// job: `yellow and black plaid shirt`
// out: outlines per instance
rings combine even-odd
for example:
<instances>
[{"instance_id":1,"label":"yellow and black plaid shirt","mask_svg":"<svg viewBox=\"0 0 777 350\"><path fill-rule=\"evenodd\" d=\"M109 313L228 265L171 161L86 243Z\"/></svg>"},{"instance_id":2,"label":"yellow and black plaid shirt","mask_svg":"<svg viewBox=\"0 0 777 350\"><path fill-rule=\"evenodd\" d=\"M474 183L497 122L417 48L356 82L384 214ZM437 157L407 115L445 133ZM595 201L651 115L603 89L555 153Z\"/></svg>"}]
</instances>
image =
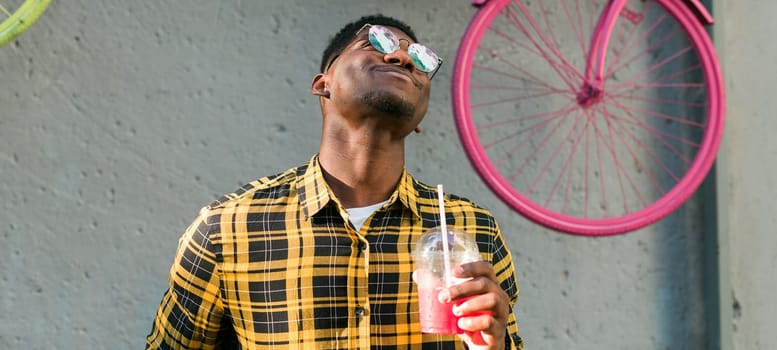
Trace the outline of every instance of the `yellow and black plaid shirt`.
<instances>
[{"instance_id":1,"label":"yellow and black plaid shirt","mask_svg":"<svg viewBox=\"0 0 777 350\"><path fill-rule=\"evenodd\" d=\"M410 278L414 268L410 253L417 238L426 230L440 225L435 188L422 184L403 171L399 184L387 203L372 215L358 232L349 222L347 212L332 195L315 155L309 163L277 175L255 181L203 208L199 216L182 236L170 274L170 285L163 298L147 341L147 349L446 349L463 348L457 337L420 333L416 287ZM475 234L483 258L493 263L499 281L514 305L518 292L510 251L505 245L496 222L489 212L462 198L446 195L447 225ZM508 324L508 348L522 348L515 317L512 312Z\"/></svg>"}]
</instances>

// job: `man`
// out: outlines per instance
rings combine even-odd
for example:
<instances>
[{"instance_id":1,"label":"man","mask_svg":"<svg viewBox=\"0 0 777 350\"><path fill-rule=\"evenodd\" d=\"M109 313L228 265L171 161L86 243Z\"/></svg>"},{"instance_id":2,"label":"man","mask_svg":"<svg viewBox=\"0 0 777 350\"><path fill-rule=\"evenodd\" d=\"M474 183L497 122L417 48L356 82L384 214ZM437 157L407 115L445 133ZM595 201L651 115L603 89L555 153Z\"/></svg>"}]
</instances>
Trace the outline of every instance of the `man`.
<instances>
[{"instance_id":1,"label":"man","mask_svg":"<svg viewBox=\"0 0 777 350\"><path fill-rule=\"evenodd\" d=\"M416 287L411 278L414 267L410 253L417 238L426 230L440 225L435 189L416 181L404 168L404 139L418 127L427 109L431 78L441 62L432 51L417 43L411 28L392 18L379 15L362 18L345 26L332 40L322 57L321 72L313 78L311 92L319 97L324 121L320 151L308 163L280 174L257 180L203 208L199 216L183 235L170 274L170 285L158 310L146 347L152 349L271 349L463 348L465 343L470 349L523 348L512 309L518 293L511 255L491 214L465 199L451 195L445 197L448 227L462 229L475 236L484 261L458 266L456 277L472 279L440 292L440 301L457 303L453 311L461 317L458 326L466 332L458 336L420 333Z\"/></svg>"}]
</instances>

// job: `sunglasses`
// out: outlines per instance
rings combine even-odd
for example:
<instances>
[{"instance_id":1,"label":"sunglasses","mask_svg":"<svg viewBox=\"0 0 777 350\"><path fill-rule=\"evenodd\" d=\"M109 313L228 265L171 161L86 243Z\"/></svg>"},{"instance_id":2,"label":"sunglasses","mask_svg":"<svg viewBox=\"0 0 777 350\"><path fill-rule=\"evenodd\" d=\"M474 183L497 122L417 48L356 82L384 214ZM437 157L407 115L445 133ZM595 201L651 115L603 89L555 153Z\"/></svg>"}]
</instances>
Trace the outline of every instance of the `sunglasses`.
<instances>
[{"instance_id":1,"label":"sunglasses","mask_svg":"<svg viewBox=\"0 0 777 350\"><path fill-rule=\"evenodd\" d=\"M354 36L358 36L365 28L369 28L368 37L369 43L378 51L385 54L389 54L395 52L400 49L400 41L403 40L407 41L407 39L400 39L389 29L383 26L377 25L366 24L356 32ZM413 43L408 46L407 51L417 69L428 74L430 81L442 64L443 60L429 48L419 43ZM327 66L327 70L339 56L339 55L332 59Z\"/></svg>"}]
</instances>

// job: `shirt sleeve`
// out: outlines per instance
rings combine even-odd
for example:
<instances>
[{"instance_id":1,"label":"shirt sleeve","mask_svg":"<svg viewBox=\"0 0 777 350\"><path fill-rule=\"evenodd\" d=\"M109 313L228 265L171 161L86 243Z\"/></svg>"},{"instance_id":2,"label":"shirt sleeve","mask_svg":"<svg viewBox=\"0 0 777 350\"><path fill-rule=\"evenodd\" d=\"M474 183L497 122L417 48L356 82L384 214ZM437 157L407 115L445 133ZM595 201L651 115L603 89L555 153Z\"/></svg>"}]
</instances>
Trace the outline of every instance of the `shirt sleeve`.
<instances>
[{"instance_id":1,"label":"shirt sleeve","mask_svg":"<svg viewBox=\"0 0 777 350\"><path fill-rule=\"evenodd\" d=\"M501 287L507 294L510 300L510 312L508 318L507 326L506 349L510 349L523 350L523 343L519 333L517 321L514 310L515 305L519 294L519 290L511 252L506 245L498 225L495 225L495 232L493 237L492 252L492 264Z\"/></svg>"},{"instance_id":2,"label":"shirt sleeve","mask_svg":"<svg viewBox=\"0 0 777 350\"><path fill-rule=\"evenodd\" d=\"M210 238L211 231L215 226L208 223L208 211L204 209L199 216L187 229L180 239L175 259L170 270L169 286L164 295L156 314L151 332L146 339L146 349L220 349L219 333L224 313L220 295L220 277L216 252Z\"/></svg>"}]
</instances>

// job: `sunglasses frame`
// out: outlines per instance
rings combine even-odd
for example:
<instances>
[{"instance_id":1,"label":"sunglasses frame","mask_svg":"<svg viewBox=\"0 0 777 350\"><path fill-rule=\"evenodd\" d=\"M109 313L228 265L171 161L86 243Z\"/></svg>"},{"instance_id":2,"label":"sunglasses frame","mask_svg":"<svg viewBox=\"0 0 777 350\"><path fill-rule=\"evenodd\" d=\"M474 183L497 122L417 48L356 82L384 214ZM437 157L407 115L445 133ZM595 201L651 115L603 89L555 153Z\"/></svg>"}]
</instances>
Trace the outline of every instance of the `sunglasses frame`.
<instances>
[{"instance_id":1,"label":"sunglasses frame","mask_svg":"<svg viewBox=\"0 0 777 350\"><path fill-rule=\"evenodd\" d=\"M398 43L393 51L384 52L384 51L373 43L369 36L372 32L373 28L382 29L391 34L397 43L403 40L408 41L407 39L401 39L392 31L386 27L381 25L374 25L367 23L354 33L354 37L358 36L365 28L370 28L367 40L374 49L381 53L388 54L395 52L401 49ZM432 53L437 59L437 64L435 68L429 71L425 71L421 69L417 69L428 74L430 81L443 64L443 59L432 50L423 44L417 43L413 43L408 46L408 52L415 64L416 56L410 55L410 46L420 47L421 49L425 49ZM325 71L329 69L334 62L341 55L334 56L327 66ZM417 63L415 67L418 67Z\"/></svg>"}]
</instances>

